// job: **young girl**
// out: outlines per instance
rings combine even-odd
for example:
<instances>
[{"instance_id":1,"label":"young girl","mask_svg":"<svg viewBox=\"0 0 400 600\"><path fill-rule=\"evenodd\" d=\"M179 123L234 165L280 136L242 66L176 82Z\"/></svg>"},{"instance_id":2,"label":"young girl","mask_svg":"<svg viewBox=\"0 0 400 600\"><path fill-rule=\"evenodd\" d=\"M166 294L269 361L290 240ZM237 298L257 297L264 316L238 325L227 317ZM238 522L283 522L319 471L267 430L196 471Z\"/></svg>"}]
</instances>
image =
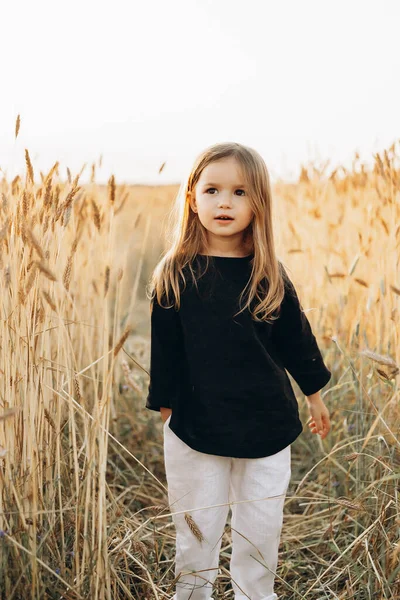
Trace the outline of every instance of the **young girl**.
<instances>
[{"instance_id":1,"label":"young girl","mask_svg":"<svg viewBox=\"0 0 400 600\"><path fill-rule=\"evenodd\" d=\"M283 506L291 474L291 444L302 432L297 401L286 370L291 374L306 397L310 415L309 429L325 438L330 429L329 414L319 392L331 378L293 285L283 265L276 257L273 238L270 182L266 164L255 150L237 143L224 143L210 146L197 158L188 179L181 188L172 214L173 236L171 247L155 268L152 279L150 380L146 408L160 412L164 423L164 453L169 502L176 531L175 573L176 591L172 600L210 600L218 571L220 546L228 513L231 506L232 552L230 562L230 573L235 600L275 600L274 583L283 517Z\"/></svg>"}]
</instances>

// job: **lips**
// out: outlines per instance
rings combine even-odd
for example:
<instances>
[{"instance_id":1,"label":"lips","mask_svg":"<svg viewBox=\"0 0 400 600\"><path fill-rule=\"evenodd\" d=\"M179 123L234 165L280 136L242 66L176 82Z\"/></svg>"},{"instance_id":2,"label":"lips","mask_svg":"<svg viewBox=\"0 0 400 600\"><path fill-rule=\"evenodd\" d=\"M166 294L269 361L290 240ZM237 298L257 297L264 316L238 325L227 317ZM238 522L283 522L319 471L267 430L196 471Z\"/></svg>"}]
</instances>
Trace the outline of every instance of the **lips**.
<instances>
[{"instance_id":1,"label":"lips","mask_svg":"<svg viewBox=\"0 0 400 600\"><path fill-rule=\"evenodd\" d=\"M214 218L217 220L233 220L233 218L231 216L227 215L220 215Z\"/></svg>"}]
</instances>

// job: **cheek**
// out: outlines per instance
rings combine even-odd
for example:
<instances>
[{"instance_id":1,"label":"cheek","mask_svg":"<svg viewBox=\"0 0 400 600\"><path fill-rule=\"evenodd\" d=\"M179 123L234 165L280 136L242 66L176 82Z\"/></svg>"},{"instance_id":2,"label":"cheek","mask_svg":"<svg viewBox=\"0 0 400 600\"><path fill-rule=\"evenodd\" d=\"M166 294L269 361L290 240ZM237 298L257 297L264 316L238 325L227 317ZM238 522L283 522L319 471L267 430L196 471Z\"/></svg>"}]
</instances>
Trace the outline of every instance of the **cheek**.
<instances>
[{"instance_id":1,"label":"cheek","mask_svg":"<svg viewBox=\"0 0 400 600\"><path fill-rule=\"evenodd\" d=\"M199 206L198 205L197 213L197 217L202 224L204 226L210 222L210 218L209 210L206 208Z\"/></svg>"},{"instance_id":2,"label":"cheek","mask_svg":"<svg viewBox=\"0 0 400 600\"><path fill-rule=\"evenodd\" d=\"M248 205L243 212L243 215L244 219L250 222L251 222L252 218L253 220L254 214L251 208Z\"/></svg>"},{"instance_id":3,"label":"cheek","mask_svg":"<svg viewBox=\"0 0 400 600\"><path fill-rule=\"evenodd\" d=\"M198 206L198 213L200 217L205 218L211 218L209 217L213 215L213 210L209 203L205 202L199 202L197 206Z\"/></svg>"}]
</instances>

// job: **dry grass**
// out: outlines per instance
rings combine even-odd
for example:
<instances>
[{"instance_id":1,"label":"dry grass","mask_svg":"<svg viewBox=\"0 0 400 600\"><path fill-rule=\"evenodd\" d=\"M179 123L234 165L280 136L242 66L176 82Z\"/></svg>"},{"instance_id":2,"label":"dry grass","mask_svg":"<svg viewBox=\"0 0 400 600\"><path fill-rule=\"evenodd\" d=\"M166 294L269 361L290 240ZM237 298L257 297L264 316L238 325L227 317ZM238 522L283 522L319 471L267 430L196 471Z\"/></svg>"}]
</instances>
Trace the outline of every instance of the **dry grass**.
<instances>
[{"instance_id":1,"label":"dry grass","mask_svg":"<svg viewBox=\"0 0 400 600\"><path fill-rule=\"evenodd\" d=\"M1 402L0 411L0 593L8 600L20 598L162 599L172 597L174 538L166 492L160 417L144 409L149 359L149 311L143 287L163 247L163 218L178 187L156 188L118 186L112 175L106 187L95 185L95 164L91 166L91 184L79 187L79 174L61 182L58 163L38 180L26 149L26 177L0 183ZM338 171L329 176L314 166L304 167L298 184L278 183L275 190L278 248L293 277L334 377L324 397L331 413L332 432L324 442L306 432L292 446L292 479L287 498L276 592L283 598L393 599L400 596L399 535L399 313L400 175L395 145L376 159L374 171L368 172L355 157L353 172ZM227 573L231 542L229 528L224 532L216 598L232 599ZM195 536L202 536L192 516L185 517ZM298 394L303 423L307 420L306 407Z\"/></svg>"}]
</instances>

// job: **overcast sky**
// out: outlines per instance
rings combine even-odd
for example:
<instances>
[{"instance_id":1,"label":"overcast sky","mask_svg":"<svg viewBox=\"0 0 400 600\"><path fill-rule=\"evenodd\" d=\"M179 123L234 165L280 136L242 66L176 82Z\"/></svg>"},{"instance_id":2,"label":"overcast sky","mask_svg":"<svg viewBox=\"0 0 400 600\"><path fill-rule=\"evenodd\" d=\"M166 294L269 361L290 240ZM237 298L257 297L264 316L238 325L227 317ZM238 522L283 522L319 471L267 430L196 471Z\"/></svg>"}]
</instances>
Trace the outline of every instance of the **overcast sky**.
<instances>
[{"instance_id":1,"label":"overcast sky","mask_svg":"<svg viewBox=\"0 0 400 600\"><path fill-rule=\"evenodd\" d=\"M301 161L330 159L332 165L350 162L355 150L368 162L372 154L400 139L400 45L399 40L400 0L160 0L68 0L4 0L1 9L0 167L11 176L24 171L24 149L28 147L37 176L59 160L63 177L68 166L75 175L87 161L81 184L90 177L90 164L104 155L96 180L106 182L112 172L119 183L158 183L179 182L187 173L196 154L208 145L222 141L236 141L255 147L264 157L273 178L298 176ZM15 118L21 114L21 128L18 140L14 139ZM167 164L160 176L157 171L164 160Z\"/></svg>"}]
</instances>

